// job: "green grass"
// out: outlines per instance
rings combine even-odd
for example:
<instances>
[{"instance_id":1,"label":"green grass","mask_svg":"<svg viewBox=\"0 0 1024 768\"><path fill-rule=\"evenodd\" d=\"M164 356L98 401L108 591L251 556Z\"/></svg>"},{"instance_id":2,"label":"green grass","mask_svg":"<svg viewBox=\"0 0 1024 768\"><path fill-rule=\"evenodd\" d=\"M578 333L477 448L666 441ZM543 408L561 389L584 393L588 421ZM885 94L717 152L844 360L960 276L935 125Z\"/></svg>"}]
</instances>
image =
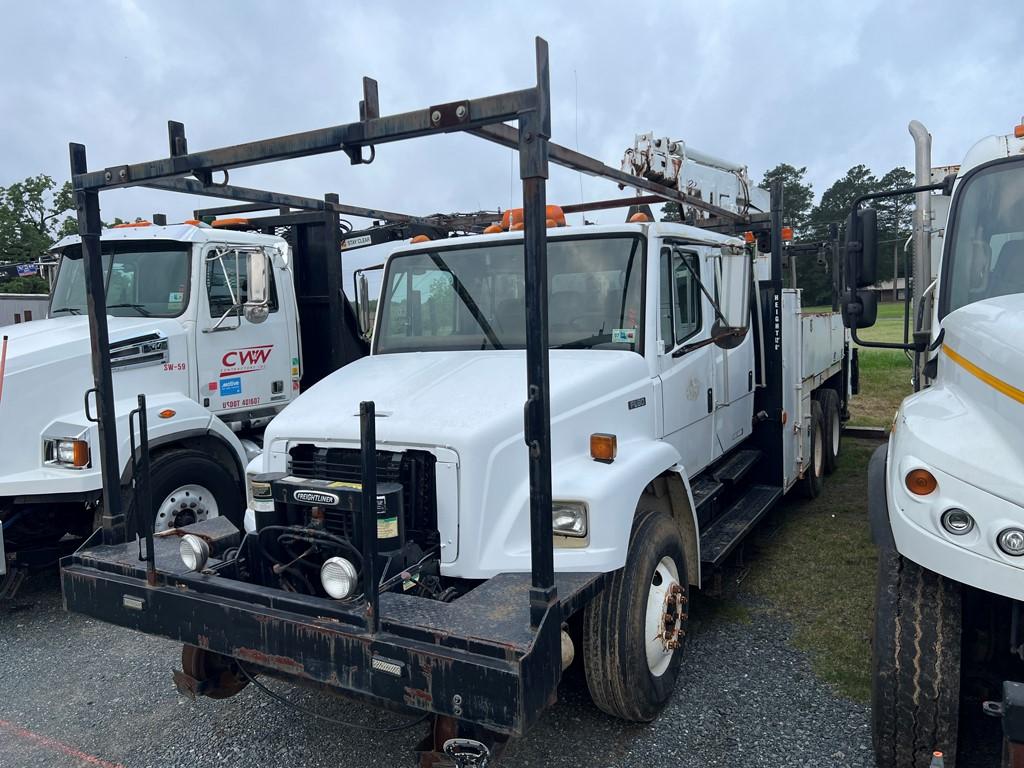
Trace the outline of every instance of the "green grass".
<instances>
[{"instance_id":1,"label":"green grass","mask_svg":"<svg viewBox=\"0 0 1024 768\"><path fill-rule=\"evenodd\" d=\"M876 443L846 439L843 443L839 467L826 481L823 494L814 501L801 501L798 490L789 496L776 514L777 528L765 531L765 526L753 537L751 570L741 589L767 608L783 616L794 628L793 644L809 654L815 673L840 693L863 703L870 697L870 636L873 619L873 589L877 559L868 528L866 483L867 465ZM860 348L860 394L851 399L851 424L889 427L901 400L911 392L911 364L902 351ZM860 335L866 340L903 341L903 304L882 304L877 325Z\"/></svg>"},{"instance_id":2,"label":"green grass","mask_svg":"<svg viewBox=\"0 0 1024 768\"><path fill-rule=\"evenodd\" d=\"M793 644L809 654L815 674L845 696L864 703L870 696L870 635L873 618L873 587L877 560L867 524L865 483L867 463L876 444L866 441L845 440L838 469L826 482L824 493L814 501L801 501L796 491L777 512L778 528L754 535L751 570L741 589L764 602L768 610L780 613L794 628Z\"/></svg>"},{"instance_id":3,"label":"green grass","mask_svg":"<svg viewBox=\"0 0 1024 768\"><path fill-rule=\"evenodd\" d=\"M860 394L853 398L850 405L851 415L850 424L856 426L889 427L901 400L912 391L911 381L912 365L905 353L898 350L873 349L861 347L858 351L860 366ZM895 302L879 304L877 324L858 335L866 341L903 342L904 304ZM830 307L810 307L805 311L830 311Z\"/></svg>"}]
</instances>

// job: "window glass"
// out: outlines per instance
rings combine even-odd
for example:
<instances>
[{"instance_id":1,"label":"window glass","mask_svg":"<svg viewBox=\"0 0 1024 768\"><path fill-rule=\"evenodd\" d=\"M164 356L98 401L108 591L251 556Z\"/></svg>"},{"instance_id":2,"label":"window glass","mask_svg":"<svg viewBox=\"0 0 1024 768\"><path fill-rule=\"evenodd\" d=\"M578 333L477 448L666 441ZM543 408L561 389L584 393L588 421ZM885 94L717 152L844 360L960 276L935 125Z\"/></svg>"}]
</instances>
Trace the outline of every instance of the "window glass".
<instances>
[{"instance_id":1,"label":"window glass","mask_svg":"<svg viewBox=\"0 0 1024 768\"><path fill-rule=\"evenodd\" d=\"M190 258L188 247L173 243L152 243L140 244L129 241L113 242L101 243L103 271L106 283L106 301L108 313L113 316L174 317L183 313L188 301ZM67 247L63 253L51 301L50 315L55 317L67 314L84 314L87 310L84 274L84 262L80 245Z\"/></svg>"},{"instance_id":2,"label":"window glass","mask_svg":"<svg viewBox=\"0 0 1024 768\"><path fill-rule=\"evenodd\" d=\"M946 313L976 301L1011 294L1024 293L1024 162L990 166L973 175L958 192L960 196L955 210L954 239L944 277L947 283L942 291Z\"/></svg>"},{"instance_id":3,"label":"window glass","mask_svg":"<svg viewBox=\"0 0 1024 768\"><path fill-rule=\"evenodd\" d=\"M233 250L221 252L212 249L206 256L206 285L211 318L218 319L235 306L244 304L247 299L247 276L248 262L247 253ZM268 270L270 282L270 292L269 311L276 311L278 306L275 281L272 267Z\"/></svg>"},{"instance_id":4,"label":"window glass","mask_svg":"<svg viewBox=\"0 0 1024 768\"><path fill-rule=\"evenodd\" d=\"M697 254L674 252L672 258L672 273L674 289L673 300L675 340L677 344L695 334L701 328L701 290L696 276L700 274L699 260Z\"/></svg>"},{"instance_id":5,"label":"window glass","mask_svg":"<svg viewBox=\"0 0 1024 768\"><path fill-rule=\"evenodd\" d=\"M526 342L525 278L522 241L513 243L422 251L394 256L389 264L377 353L441 349L525 348ZM548 241L548 305L549 341L552 348L581 348L641 350L642 242L634 237L594 238L553 238Z\"/></svg>"}]
</instances>

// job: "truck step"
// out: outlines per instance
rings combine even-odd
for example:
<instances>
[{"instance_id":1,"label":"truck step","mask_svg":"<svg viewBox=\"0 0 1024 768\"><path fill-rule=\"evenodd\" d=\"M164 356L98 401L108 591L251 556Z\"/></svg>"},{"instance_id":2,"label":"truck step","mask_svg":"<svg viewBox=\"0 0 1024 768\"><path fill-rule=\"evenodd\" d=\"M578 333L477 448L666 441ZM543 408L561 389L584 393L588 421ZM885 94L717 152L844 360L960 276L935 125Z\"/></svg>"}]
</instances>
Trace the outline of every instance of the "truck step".
<instances>
[{"instance_id":1,"label":"truck step","mask_svg":"<svg viewBox=\"0 0 1024 768\"><path fill-rule=\"evenodd\" d=\"M709 476L705 475L692 484L691 488L694 504L699 517L704 507L712 504L724 487L721 483Z\"/></svg>"},{"instance_id":2,"label":"truck step","mask_svg":"<svg viewBox=\"0 0 1024 768\"><path fill-rule=\"evenodd\" d=\"M736 452L719 467L713 471L714 478L722 483L735 483L743 478L762 456L762 451L754 449L747 449Z\"/></svg>"},{"instance_id":3,"label":"truck step","mask_svg":"<svg viewBox=\"0 0 1024 768\"><path fill-rule=\"evenodd\" d=\"M774 505L784 492L778 486L756 485L751 487L733 503L731 507L700 536L702 568L709 568L719 567L751 530Z\"/></svg>"}]
</instances>

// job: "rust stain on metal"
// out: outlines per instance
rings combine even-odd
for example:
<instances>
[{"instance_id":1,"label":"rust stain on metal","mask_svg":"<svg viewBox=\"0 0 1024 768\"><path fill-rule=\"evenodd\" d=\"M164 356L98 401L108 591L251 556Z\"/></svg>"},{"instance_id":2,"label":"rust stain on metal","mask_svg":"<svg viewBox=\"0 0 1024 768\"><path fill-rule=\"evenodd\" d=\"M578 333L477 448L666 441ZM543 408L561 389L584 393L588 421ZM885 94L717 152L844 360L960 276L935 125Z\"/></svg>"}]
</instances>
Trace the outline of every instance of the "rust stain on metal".
<instances>
[{"instance_id":1,"label":"rust stain on metal","mask_svg":"<svg viewBox=\"0 0 1024 768\"><path fill-rule=\"evenodd\" d=\"M232 655L259 665L265 666L291 672L298 674L305 674L304 665L288 657L267 654L257 649L245 648L234 648Z\"/></svg>"},{"instance_id":2,"label":"rust stain on metal","mask_svg":"<svg viewBox=\"0 0 1024 768\"><path fill-rule=\"evenodd\" d=\"M429 691L412 688L408 686L404 688L404 700L407 705L417 707L429 707L433 704L433 699L432 695Z\"/></svg>"}]
</instances>

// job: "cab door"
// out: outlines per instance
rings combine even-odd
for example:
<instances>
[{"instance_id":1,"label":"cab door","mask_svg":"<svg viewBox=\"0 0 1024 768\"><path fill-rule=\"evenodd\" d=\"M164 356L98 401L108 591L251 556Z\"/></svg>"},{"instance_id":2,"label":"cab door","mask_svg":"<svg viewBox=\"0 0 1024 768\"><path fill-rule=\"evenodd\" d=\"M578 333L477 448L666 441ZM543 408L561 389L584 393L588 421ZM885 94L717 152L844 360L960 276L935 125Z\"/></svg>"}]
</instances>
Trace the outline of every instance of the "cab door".
<instances>
[{"instance_id":1,"label":"cab door","mask_svg":"<svg viewBox=\"0 0 1024 768\"><path fill-rule=\"evenodd\" d=\"M223 416L236 415L240 418L254 411L265 412L279 408L291 397L292 368L299 365L290 355L290 319L281 308L275 278L278 269L270 267L270 299L266 319L255 323L245 317L243 306L247 298L248 257L254 248L214 244L203 250L199 310L197 316L196 339L198 383L201 402L214 413Z\"/></svg>"},{"instance_id":2,"label":"cab door","mask_svg":"<svg viewBox=\"0 0 1024 768\"><path fill-rule=\"evenodd\" d=\"M664 438L678 450L688 474L692 476L708 464L712 452L714 436L713 421L714 401L713 382L714 346L706 342L710 337L712 309L700 286L701 275L707 270L705 248L662 247L659 259L659 334L662 352L659 356L659 376L661 380Z\"/></svg>"}]
</instances>

